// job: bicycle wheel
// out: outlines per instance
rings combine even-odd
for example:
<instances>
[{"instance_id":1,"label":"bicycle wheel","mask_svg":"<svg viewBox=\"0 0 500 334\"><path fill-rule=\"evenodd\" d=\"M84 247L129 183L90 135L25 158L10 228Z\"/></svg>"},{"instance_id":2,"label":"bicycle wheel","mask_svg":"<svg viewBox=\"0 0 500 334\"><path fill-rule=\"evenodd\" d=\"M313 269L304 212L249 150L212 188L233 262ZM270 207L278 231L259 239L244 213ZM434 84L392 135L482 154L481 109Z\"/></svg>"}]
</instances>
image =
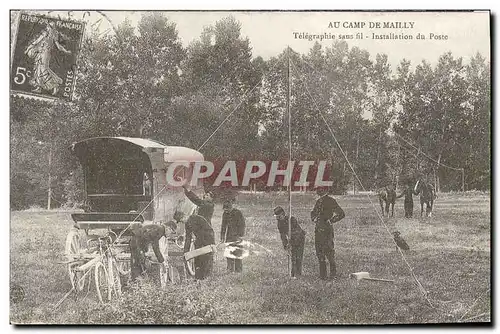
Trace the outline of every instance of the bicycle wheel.
<instances>
[{"instance_id":1,"label":"bicycle wheel","mask_svg":"<svg viewBox=\"0 0 500 334\"><path fill-rule=\"evenodd\" d=\"M103 262L99 262L94 266L95 276L95 282L96 290L98 298L101 303L106 303L110 301L111 297L111 285L108 278L108 271L106 267Z\"/></svg>"},{"instance_id":2,"label":"bicycle wheel","mask_svg":"<svg viewBox=\"0 0 500 334\"><path fill-rule=\"evenodd\" d=\"M111 258L107 261L108 263L108 282L110 283L109 296L109 300L111 300L114 296L118 296L118 298L121 294L121 282L118 265L117 261L113 258Z\"/></svg>"}]
</instances>

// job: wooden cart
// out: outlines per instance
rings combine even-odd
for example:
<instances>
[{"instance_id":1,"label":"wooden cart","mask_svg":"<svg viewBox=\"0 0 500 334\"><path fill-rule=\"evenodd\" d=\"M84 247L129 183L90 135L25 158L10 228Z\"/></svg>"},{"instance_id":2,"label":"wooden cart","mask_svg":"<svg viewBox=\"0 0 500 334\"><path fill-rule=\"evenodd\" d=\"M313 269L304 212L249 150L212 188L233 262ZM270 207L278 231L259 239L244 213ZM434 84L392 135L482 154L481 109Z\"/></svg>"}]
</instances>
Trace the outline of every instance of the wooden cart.
<instances>
[{"instance_id":1,"label":"wooden cart","mask_svg":"<svg viewBox=\"0 0 500 334\"><path fill-rule=\"evenodd\" d=\"M204 157L198 152L188 148L167 146L157 142L139 138L117 137L97 137L74 143L71 147L71 151L78 159L83 169L85 197L84 211L72 214L73 226L67 235L65 249L66 262L72 288L77 291L83 291L94 286L99 300L104 303L121 294L121 286L128 283L130 272L130 249L129 244L133 229L133 224L157 224L171 220L175 211L181 211L188 216L194 212L195 206L185 198L182 188L168 185L166 181L166 173L170 164L177 161L189 162L202 161ZM152 251L146 254L151 266L147 271L156 276L163 288L170 284L175 284L184 276L194 276L193 261L184 261L182 257L184 245L184 227L181 223L176 230L160 239L160 249L165 260L160 266ZM181 170L176 169L175 176L189 179L192 173L192 165Z\"/></svg>"}]
</instances>

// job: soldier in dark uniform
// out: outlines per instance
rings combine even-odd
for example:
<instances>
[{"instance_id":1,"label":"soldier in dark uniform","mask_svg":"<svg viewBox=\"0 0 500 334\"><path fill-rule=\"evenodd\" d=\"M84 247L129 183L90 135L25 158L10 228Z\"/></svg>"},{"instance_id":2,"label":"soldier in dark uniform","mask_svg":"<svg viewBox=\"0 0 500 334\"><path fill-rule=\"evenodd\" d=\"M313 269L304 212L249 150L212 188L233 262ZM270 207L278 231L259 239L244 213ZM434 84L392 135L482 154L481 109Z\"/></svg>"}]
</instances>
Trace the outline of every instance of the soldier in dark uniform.
<instances>
[{"instance_id":1,"label":"soldier in dark uniform","mask_svg":"<svg viewBox=\"0 0 500 334\"><path fill-rule=\"evenodd\" d=\"M193 234L195 238L194 245L196 249L209 245L215 244L214 232L211 226L205 218L199 215L191 215L188 219L185 225L186 236L184 246L184 253L188 252L190 249ZM212 273L213 265L213 253L210 253L201 255L194 258L195 272L195 279L204 279Z\"/></svg>"},{"instance_id":2,"label":"soldier in dark uniform","mask_svg":"<svg viewBox=\"0 0 500 334\"><path fill-rule=\"evenodd\" d=\"M202 200L193 192L187 189L186 185L183 185L185 195L187 196L189 200L197 206L197 215L201 216L206 219L211 226L211 221L214 212L213 193L209 191L205 192Z\"/></svg>"},{"instance_id":3,"label":"soldier in dark uniform","mask_svg":"<svg viewBox=\"0 0 500 334\"><path fill-rule=\"evenodd\" d=\"M167 233L169 228L175 231L176 225L172 221L165 224L152 224L146 225L136 224L132 224L131 228L132 232L132 237L129 244L131 253L131 278L133 280L142 274L146 269L146 258L145 256L151 244L158 263L164 263L164 258L160 250L159 241Z\"/></svg>"},{"instance_id":4,"label":"soldier in dark uniform","mask_svg":"<svg viewBox=\"0 0 500 334\"><path fill-rule=\"evenodd\" d=\"M411 180L407 180L406 185L407 183L405 190L399 195L396 197L399 198L405 196L404 202L405 218L412 218L413 216L413 194L417 195L416 194L413 188Z\"/></svg>"},{"instance_id":5,"label":"soldier in dark uniform","mask_svg":"<svg viewBox=\"0 0 500 334\"><path fill-rule=\"evenodd\" d=\"M238 241L244 236L245 232L245 221L243 215L239 209L233 208L232 201L225 201L223 204L223 210L220 239L222 243ZM227 258L227 270L234 272L242 272L242 259L235 259Z\"/></svg>"},{"instance_id":6,"label":"soldier in dark uniform","mask_svg":"<svg viewBox=\"0 0 500 334\"><path fill-rule=\"evenodd\" d=\"M278 223L278 228L283 245L284 248L291 251L291 262L292 266L291 271L291 276L294 278L302 274L302 263L305 239L305 232L299 225L296 218L292 216L290 220L291 224L291 238L289 238L289 218L286 214L283 208L278 206L273 210Z\"/></svg>"},{"instance_id":7,"label":"soldier in dark uniform","mask_svg":"<svg viewBox=\"0 0 500 334\"><path fill-rule=\"evenodd\" d=\"M336 223L345 217L344 211L332 197L328 196L326 189L318 188L317 193L320 197L316 202L311 214L312 221L316 223L315 228L315 246L316 252L319 262L320 279L327 279L327 273L326 260L328 260L330 267L330 278L334 278L336 275L336 270L334 244L334 233L332 224Z\"/></svg>"}]
</instances>

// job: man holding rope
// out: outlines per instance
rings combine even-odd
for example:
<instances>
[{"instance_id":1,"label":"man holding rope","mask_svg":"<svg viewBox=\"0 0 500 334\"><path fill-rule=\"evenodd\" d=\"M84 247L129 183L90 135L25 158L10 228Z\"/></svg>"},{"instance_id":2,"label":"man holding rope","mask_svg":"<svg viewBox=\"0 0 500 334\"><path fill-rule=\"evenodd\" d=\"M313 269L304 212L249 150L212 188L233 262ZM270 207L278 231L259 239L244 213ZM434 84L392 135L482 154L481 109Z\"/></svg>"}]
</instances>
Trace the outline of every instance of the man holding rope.
<instances>
[{"instance_id":1,"label":"man holding rope","mask_svg":"<svg viewBox=\"0 0 500 334\"><path fill-rule=\"evenodd\" d=\"M184 246L184 253L189 252L193 236L195 237L194 244L195 250L206 246L215 244L214 231L206 219L202 216L193 214L187 220L185 226L185 232L186 234ZM203 279L211 275L213 268L213 251L194 258L195 272L195 279ZM176 220L181 221L184 215L182 212L176 212L177 215Z\"/></svg>"},{"instance_id":2,"label":"man holding rope","mask_svg":"<svg viewBox=\"0 0 500 334\"><path fill-rule=\"evenodd\" d=\"M223 211L220 237L221 243L235 242L241 240L245 233L245 220L241 211L233 207L232 201L226 200L223 204ZM231 258L227 257L227 269L231 272L242 272L242 260L237 258Z\"/></svg>"},{"instance_id":3,"label":"man holding rope","mask_svg":"<svg viewBox=\"0 0 500 334\"><path fill-rule=\"evenodd\" d=\"M302 274L302 263L305 239L305 232L298 223L296 218L292 216L290 220L282 207L279 206L274 209L274 214L277 220L279 233L285 250L290 251L291 259L291 275L293 279ZM289 220L291 221L291 230L289 226ZM291 236L289 236L289 228L291 231Z\"/></svg>"},{"instance_id":4,"label":"man holding rope","mask_svg":"<svg viewBox=\"0 0 500 334\"><path fill-rule=\"evenodd\" d=\"M334 245L334 233L332 225L345 217L344 211L342 209L334 199L328 195L327 189L323 188L318 188L317 193L320 197L316 202L311 214L312 221L316 223L315 228L315 246L316 252L319 262L320 279L327 280L327 271L326 260L328 260L330 267L330 278L336 277L336 269Z\"/></svg>"},{"instance_id":5,"label":"man holding rope","mask_svg":"<svg viewBox=\"0 0 500 334\"><path fill-rule=\"evenodd\" d=\"M197 206L197 214L205 219L206 219L207 223L211 226L211 220L213 216L214 211L213 194L211 191L206 191L202 199L198 197L195 193L187 189L187 185L183 185L184 191L185 194L190 201Z\"/></svg>"},{"instance_id":6,"label":"man holding rope","mask_svg":"<svg viewBox=\"0 0 500 334\"><path fill-rule=\"evenodd\" d=\"M413 195L416 195L412 182L410 178L409 177L406 181L406 187L402 193L395 198L405 197L404 200L404 204L405 218L412 218L413 216L413 205L414 207L413 199Z\"/></svg>"}]
</instances>

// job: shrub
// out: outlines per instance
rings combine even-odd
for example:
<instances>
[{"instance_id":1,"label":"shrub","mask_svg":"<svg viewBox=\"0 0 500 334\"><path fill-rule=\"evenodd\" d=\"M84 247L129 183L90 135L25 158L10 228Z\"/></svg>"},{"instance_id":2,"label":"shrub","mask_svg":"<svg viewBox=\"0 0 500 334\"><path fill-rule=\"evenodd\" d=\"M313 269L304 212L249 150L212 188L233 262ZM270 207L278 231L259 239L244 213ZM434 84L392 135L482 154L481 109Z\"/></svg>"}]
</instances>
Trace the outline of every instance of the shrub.
<instances>
[{"instance_id":1,"label":"shrub","mask_svg":"<svg viewBox=\"0 0 500 334\"><path fill-rule=\"evenodd\" d=\"M158 285L150 280L141 280L130 286L127 291L124 291L120 299L106 305L99 305L93 311L89 312L90 316L89 322L99 324L207 324L215 322L217 316L217 312L214 306L215 296L206 293L202 294L199 293L200 285L195 282L187 282L173 286L169 286L166 290L161 290Z\"/></svg>"}]
</instances>

